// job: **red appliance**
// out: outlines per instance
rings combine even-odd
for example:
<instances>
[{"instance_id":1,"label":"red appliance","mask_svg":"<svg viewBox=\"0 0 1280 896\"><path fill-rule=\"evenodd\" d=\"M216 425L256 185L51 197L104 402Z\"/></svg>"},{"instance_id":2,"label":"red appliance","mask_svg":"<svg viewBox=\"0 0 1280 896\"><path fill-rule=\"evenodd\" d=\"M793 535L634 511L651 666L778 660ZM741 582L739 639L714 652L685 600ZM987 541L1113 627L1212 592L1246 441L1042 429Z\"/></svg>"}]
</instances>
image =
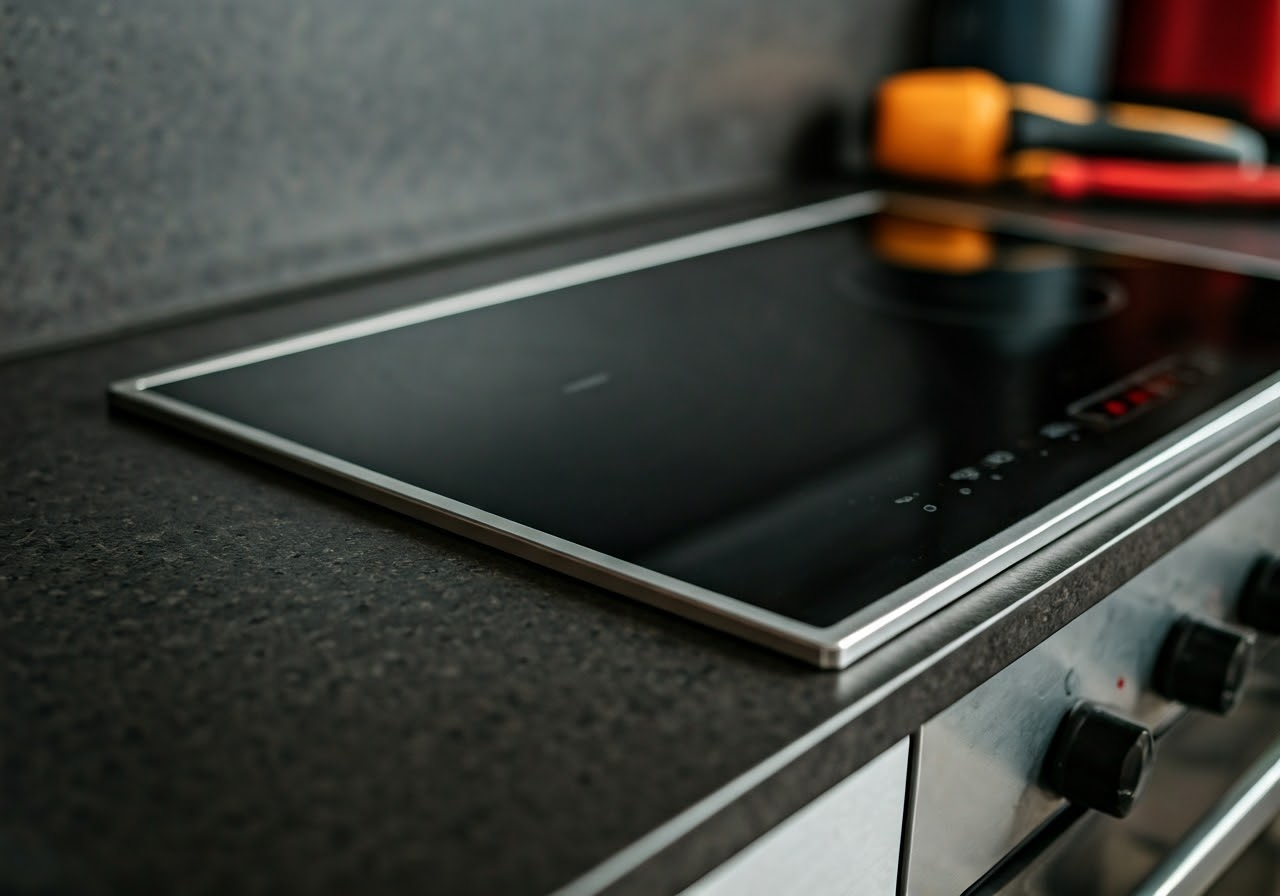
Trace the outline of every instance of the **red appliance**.
<instances>
[{"instance_id":1,"label":"red appliance","mask_svg":"<svg viewBox=\"0 0 1280 896\"><path fill-rule=\"evenodd\" d=\"M1268 131L1280 131L1280 0L1131 0L1125 0L1116 65L1116 87L1121 93L1196 105L1239 116Z\"/></svg>"}]
</instances>

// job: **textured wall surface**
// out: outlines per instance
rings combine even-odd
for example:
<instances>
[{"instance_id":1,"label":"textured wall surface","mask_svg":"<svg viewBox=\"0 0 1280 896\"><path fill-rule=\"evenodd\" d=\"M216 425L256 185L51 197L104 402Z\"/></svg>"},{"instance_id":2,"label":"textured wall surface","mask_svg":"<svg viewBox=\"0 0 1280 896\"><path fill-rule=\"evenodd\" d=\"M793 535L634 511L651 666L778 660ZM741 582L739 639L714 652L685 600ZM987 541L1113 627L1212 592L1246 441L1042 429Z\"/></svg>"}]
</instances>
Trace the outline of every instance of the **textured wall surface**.
<instances>
[{"instance_id":1,"label":"textured wall surface","mask_svg":"<svg viewBox=\"0 0 1280 896\"><path fill-rule=\"evenodd\" d=\"M749 184L770 176L799 119L820 99L842 95L856 105L882 73L902 63L908 52L915 3L898 0L386 0L368 4L334 0L208 0L0 0L0 351L75 336L182 309L450 251L565 223Z\"/></svg>"}]
</instances>

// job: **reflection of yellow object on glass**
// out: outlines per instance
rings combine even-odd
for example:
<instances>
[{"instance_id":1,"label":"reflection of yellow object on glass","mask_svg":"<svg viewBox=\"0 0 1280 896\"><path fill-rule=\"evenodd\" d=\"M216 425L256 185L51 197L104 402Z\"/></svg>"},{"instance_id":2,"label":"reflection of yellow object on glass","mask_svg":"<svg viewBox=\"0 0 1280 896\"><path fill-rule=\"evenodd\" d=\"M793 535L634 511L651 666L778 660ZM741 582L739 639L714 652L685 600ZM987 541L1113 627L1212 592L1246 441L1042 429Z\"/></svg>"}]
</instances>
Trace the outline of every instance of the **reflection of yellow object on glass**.
<instances>
[{"instance_id":1,"label":"reflection of yellow object on glass","mask_svg":"<svg viewBox=\"0 0 1280 896\"><path fill-rule=\"evenodd\" d=\"M995 252L994 243L990 233L973 228L882 214L874 222L872 233L872 247L880 259L899 266L955 274L973 273L991 266Z\"/></svg>"},{"instance_id":2,"label":"reflection of yellow object on glass","mask_svg":"<svg viewBox=\"0 0 1280 896\"><path fill-rule=\"evenodd\" d=\"M984 270L1031 271L1074 266L1077 254L1065 246L1027 241L1000 241L985 228L965 224L930 221L883 212L874 221L871 232L872 248L881 260L899 267L959 276L979 273Z\"/></svg>"},{"instance_id":3,"label":"reflection of yellow object on glass","mask_svg":"<svg viewBox=\"0 0 1280 896\"><path fill-rule=\"evenodd\" d=\"M1123 291L1101 271L1089 270L1077 251L1065 246L994 233L976 216L931 220L884 211L869 223L869 242L883 267L880 275L895 285L883 292L893 298L875 305L882 312L952 329L952 335L962 331L1009 356L1040 350L1072 328L1107 317L1123 308Z\"/></svg>"}]
</instances>

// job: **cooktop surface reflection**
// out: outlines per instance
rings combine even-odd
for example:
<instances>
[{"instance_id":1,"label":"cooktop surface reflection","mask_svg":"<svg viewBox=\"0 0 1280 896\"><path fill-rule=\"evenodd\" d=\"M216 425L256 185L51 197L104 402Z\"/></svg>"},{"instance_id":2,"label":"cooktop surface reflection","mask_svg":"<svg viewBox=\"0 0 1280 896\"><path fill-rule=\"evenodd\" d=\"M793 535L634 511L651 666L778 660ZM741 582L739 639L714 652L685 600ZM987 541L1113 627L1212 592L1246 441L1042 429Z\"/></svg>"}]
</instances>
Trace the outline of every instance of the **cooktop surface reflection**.
<instances>
[{"instance_id":1,"label":"cooktop surface reflection","mask_svg":"<svg viewBox=\"0 0 1280 896\"><path fill-rule=\"evenodd\" d=\"M846 664L1095 514L1280 407L1280 283L1228 272L1132 258L983 229L943 213L886 211L876 194L860 194L637 250L117 384L118 404L184 425L435 523L826 666Z\"/></svg>"}]
</instances>

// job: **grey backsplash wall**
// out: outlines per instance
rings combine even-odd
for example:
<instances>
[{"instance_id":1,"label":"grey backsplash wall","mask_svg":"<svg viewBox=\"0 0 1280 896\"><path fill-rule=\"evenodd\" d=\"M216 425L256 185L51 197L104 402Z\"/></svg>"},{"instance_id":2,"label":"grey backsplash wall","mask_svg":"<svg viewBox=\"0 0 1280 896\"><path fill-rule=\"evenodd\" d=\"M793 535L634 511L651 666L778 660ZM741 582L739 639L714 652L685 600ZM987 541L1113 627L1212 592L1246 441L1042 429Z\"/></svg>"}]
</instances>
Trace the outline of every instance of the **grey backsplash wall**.
<instances>
[{"instance_id":1,"label":"grey backsplash wall","mask_svg":"<svg viewBox=\"0 0 1280 896\"><path fill-rule=\"evenodd\" d=\"M901 0L415 0L0 0L0 354L180 310L470 247L579 220L749 185L770 177L797 122L821 97L842 96L857 105L882 74L905 63L918 3Z\"/></svg>"}]
</instances>

